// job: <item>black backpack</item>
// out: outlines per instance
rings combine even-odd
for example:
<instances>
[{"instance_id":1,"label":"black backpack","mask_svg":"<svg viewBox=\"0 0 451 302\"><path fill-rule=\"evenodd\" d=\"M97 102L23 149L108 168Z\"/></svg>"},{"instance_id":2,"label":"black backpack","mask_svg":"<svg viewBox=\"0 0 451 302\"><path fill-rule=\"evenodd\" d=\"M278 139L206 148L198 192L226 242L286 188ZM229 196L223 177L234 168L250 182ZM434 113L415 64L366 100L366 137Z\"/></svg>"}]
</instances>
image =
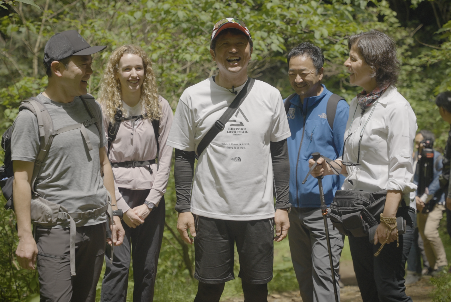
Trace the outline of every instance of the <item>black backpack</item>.
<instances>
[{"instance_id":1,"label":"black backpack","mask_svg":"<svg viewBox=\"0 0 451 302\"><path fill-rule=\"evenodd\" d=\"M114 117L114 123L109 122L108 129L108 146L107 153L109 157L111 147L113 143L117 136L118 131L122 122L126 120L129 120L137 118L141 118L145 117L143 115L135 116L131 116L127 118L123 117L122 111L118 109L115 114ZM154 135L156 139L157 151L157 171L159 167L159 124L160 120L153 120L151 121L154 131Z\"/></svg>"}]
</instances>

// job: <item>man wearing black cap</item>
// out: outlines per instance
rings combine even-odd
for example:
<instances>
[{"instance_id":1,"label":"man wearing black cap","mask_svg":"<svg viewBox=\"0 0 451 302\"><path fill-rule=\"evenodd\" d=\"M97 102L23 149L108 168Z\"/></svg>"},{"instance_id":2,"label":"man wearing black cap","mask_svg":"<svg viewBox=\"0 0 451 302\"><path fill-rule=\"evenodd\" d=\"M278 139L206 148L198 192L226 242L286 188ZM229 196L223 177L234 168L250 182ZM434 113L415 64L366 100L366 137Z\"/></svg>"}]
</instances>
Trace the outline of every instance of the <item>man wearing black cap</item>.
<instances>
[{"instance_id":1,"label":"man wearing black cap","mask_svg":"<svg viewBox=\"0 0 451 302\"><path fill-rule=\"evenodd\" d=\"M186 242L195 244L196 263L195 278L199 280L196 302L210 302L219 301L226 281L234 279L234 246L236 242L240 265L240 271L245 301L267 301L267 283L272 279L273 261L273 241L280 241L285 238L289 227L288 212L290 205L288 198L289 167L286 140L290 133L280 93L277 89L263 82L250 80L247 74L252 52L252 39L249 31L242 21L232 18L226 18L215 24L211 38L210 53L219 70L218 74L186 89L182 95L177 107L172 128L167 142L176 149L175 180L177 199L176 209L179 213L177 228ZM204 137L243 89L248 92L240 106L206 148L199 152L199 145ZM193 182L193 168L196 154L198 162ZM277 198L274 206L273 192ZM188 228L192 238L188 236Z\"/></svg>"},{"instance_id":2,"label":"man wearing black cap","mask_svg":"<svg viewBox=\"0 0 451 302\"><path fill-rule=\"evenodd\" d=\"M28 110L21 110L15 121L11 142L11 146L14 174L14 203L17 219L19 242L16 253L20 265L26 269L34 269L37 261L40 284L41 301L95 301L96 285L100 275L103 261L107 215L108 191L115 202L113 175L105 149L107 143L104 132L100 107L91 96L86 94L88 81L93 71L91 54L103 50L105 46L90 46L74 29L54 35L45 45L44 63L48 77L48 85L44 92L37 96L37 101L43 105L50 115L53 126L53 139L47 154L40 167L33 190L36 194L31 194L31 180L40 149L40 135L42 131L42 124L38 126L36 114ZM44 227L35 221L34 238L30 221L37 210L29 204L38 197L61 207L59 211L68 214L65 218L58 218L54 225ZM119 217L114 217L112 244L121 245L124 233ZM117 210L116 205L112 205L113 210Z\"/></svg>"}]
</instances>

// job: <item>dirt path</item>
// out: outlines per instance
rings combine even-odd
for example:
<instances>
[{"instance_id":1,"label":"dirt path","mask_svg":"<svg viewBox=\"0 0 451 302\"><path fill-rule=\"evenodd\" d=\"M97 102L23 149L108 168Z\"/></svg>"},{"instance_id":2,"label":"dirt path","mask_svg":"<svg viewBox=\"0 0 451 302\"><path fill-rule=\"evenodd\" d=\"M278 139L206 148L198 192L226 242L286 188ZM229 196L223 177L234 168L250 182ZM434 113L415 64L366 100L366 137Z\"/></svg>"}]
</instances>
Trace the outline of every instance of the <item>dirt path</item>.
<instances>
[{"instance_id":1,"label":"dirt path","mask_svg":"<svg viewBox=\"0 0 451 302\"><path fill-rule=\"evenodd\" d=\"M340 294L341 302L362 302L362 301L351 261L341 262L340 272L342 281L346 286L340 290ZM428 302L432 301L431 294L434 288L427 278L422 278L420 281L414 284L407 286L406 293L416 302ZM291 291L293 292L273 293L268 298L268 302L301 302L302 300L298 291ZM243 302L245 298L241 297L235 297L223 302Z\"/></svg>"}]
</instances>

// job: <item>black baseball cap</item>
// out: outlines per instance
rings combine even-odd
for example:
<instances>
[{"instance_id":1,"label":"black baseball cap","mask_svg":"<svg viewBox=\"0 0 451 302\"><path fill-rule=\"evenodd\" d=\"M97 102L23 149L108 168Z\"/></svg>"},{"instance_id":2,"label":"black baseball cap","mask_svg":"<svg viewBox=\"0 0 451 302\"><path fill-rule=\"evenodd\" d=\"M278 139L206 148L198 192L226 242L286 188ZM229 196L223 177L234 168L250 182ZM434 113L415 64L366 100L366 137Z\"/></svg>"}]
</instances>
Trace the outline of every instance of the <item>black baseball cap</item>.
<instances>
[{"instance_id":1,"label":"black baseball cap","mask_svg":"<svg viewBox=\"0 0 451 302\"><path fill-rule=\"evenodd\" d=\"M44 50L44 60L43 58L44 65L48 67L54 61L58 61L73 55L90 55L103 50L107 47L105 46L90 46L79 33L75 30L69 30L53 35L46 44Z\"/></svg>"}]
</instances>

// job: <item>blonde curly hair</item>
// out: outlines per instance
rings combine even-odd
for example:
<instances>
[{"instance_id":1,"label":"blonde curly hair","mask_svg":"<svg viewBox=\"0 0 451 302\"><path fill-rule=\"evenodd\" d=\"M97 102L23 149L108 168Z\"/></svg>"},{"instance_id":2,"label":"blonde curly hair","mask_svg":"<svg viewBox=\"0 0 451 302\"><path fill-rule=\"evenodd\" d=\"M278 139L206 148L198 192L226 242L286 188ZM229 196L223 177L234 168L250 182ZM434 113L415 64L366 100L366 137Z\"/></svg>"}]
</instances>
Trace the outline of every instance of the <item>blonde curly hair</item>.
<instances>
[{"instance_id":1,"label":"blonde curly hair","mask_svg":"<svg viewBox=\"0 0 451 302\"><path fill-rule=\"evenodd\" d=\"M102 79L98 100L102 106L105 114L110 122L114 122L114 115L118 109L124 112L121 94L121 85L116 76L118 69L119 62L124 54L135 54L142 58L145 74L141 90L141 99L143 103L145 111L144 117L153 120L159 120L161 116L161 111L157 89L155 76L152 67L152 62L143 49L135 45L124 45L114 50L107 63Z\"/></svg>"}]
</instances>

